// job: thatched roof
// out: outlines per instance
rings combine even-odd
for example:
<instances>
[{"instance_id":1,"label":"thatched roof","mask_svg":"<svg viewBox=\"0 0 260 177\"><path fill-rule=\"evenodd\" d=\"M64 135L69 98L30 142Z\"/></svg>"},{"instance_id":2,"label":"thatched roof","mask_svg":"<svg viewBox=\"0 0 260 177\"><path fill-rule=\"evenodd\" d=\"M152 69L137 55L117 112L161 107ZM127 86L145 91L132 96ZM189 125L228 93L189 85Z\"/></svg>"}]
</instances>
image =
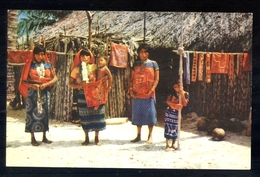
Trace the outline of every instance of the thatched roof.
<instances>
[{"instance_id":1,"label":"thatched roof","mask_svg":"<svg viewBox=\"0 0 260 177\"><path fill-rule=\"evenodd\" d=\"M144 33L144 12L146 15L146 35L147 43L156 48L160 47L177 49L181 42L182 30L183 32L183 45L186 50L201 50L205 51L222 50L232 52L252 51L252 37L253 15L252 13L240 13L194 12L157 12L125 11L90 11L93 15L92 28L93 36L97 31L97 24L99 24L99 33L104 32L111 35L111 37L124 39L126 41L130 40L139 41L143 39ZM59 31L67 34L65 35L80 36L88 38L88 20L86 11L76 11L69 15L52 26L49 26L35 33L35 41L42 33L46 40L50 39L58 35Z\"/></svg>"}]
</instances>

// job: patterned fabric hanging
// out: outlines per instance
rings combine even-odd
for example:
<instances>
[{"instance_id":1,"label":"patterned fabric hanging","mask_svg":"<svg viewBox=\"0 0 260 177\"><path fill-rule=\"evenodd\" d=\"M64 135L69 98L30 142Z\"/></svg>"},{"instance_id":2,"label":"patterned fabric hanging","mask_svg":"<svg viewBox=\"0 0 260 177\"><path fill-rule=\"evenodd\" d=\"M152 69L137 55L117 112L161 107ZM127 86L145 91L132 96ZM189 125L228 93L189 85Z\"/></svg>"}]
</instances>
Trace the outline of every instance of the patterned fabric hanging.
<instances>
[{"instance_id":1,"label":"patterned fabric hanging","mask_svg":"<svg viewBox=\"0 0 260 177\"><path fill-rule=\"evenodd\" d=\"M206 83L210 83L211 81L211 74L210 61L211 57L210 53L206 53Z\"/></svg>"},{"instance_id":2,"label":"patterned fabric hanging","mask_svg":"<svg viewBox=\"0 0 260 177\"><path fill-rule=\"evenodd\" d=\"M211 73L228 74L229 58L229 54L225 53L218 53L216 52L212 54L212 58Z\"/></svg>"},{"instance_id":3,"label":"patterned fabric hanging","mask_svg":"<svg viewBox=\"0 0 260 177\"><path fill-rule=\"evenodd\" d=\"M199 53L198 69L198 81L203 81L203 75L204 61L204 53Z\"/></svg>"},{"instance_id":4,"label":"patterned fabric hanging","mask_svg":"<svg viewBox=\"0 0 260 177\"><path fill-rule=\"evenodd\" d=\"M110 61L110 65L115 67L122 68L127 68L128 60L128 47L126 46L113 43L111 43L111 50Z\"/></svg>"},{"instance_id":5,"label":"patterned fabric hanging","mask_svg":"<svg viewBox=\"0 0 260 177\"><path fill-rule=\"evenodd\" d=\"M193 60L192 73L192 82L196 82L197 74L197 63L198 57L197 59L198 55L197 52L194 52L193 56Z\"/></svg>"},{"instance_id":6,"label":"patterned fabric hanging","mask_svg":"<svg viewBox=\"0 0 260 177\"><path fill-rule=\"evenodd\" d=\"M229 74L228 72L229 78L229 86L232 87L233 87L234 72L234 54L230 54L229 57L230 57L229 66Z\"/></svg>"},{"instance_id":7,"label":"patterned fabric hanging","mask_svg":"<svg viewBox=\"0 0 260 177\"><path fill-rule=\"evenodd\" d=\"M243 54L238 54L237 57L237 66L238 64L237 72L237 76L240 78L242 78L243 74Z\"/></svg>"},{"instance_id":8,"label":"patterned fabric hanging","mask_svg":"<svg viewBox=\"0 0 260 177\"><path fill-rule=\"evenodd\" d=\"M247 54L249 53L244 53L243 64L243 71L251 71L252 70L251 55Z\"/></svg>"},{"instance_id":9,"label":"patterned fabric hanging","mask_svg":"<svg viewBox=\"0 0 260 177\"><path fill-rule=\"evenodd\" d=\"M189 52L186 52L185 55L184 59L185 59L184 75L184 76L186 83L186 84L190 84L190 63Z\"/></svg>"}]
</instances>

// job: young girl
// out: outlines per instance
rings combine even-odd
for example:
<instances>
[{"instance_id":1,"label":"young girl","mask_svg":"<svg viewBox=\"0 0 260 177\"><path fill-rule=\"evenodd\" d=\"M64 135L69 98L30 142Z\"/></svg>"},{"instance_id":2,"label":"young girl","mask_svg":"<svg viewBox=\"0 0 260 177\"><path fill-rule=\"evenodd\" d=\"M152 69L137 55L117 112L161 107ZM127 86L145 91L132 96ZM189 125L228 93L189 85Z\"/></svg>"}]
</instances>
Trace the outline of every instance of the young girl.
<instances>
[{"instance_id":1,"label":"young girl","mask_svg":"<svg viewBox=\"0 0 260 177\"><path fill-rule=\"evenodd\" d=\"M176 79L173 83L173 91L168 95L167 100L166 102L168 106L165 112L165 127L164 136L166 139L166 152L170 150L170 148L176 149L178 148L174 145L176 140L178 136L178 109L181 109L188 104L189 95L188 92L186 92L182 90L180 90L179 79ZM172 144L170 147L169 143L169 139L172 139ZM183 104L179 104L179 99L181 96L181 103Z\"/></svg>"}]
</instances>

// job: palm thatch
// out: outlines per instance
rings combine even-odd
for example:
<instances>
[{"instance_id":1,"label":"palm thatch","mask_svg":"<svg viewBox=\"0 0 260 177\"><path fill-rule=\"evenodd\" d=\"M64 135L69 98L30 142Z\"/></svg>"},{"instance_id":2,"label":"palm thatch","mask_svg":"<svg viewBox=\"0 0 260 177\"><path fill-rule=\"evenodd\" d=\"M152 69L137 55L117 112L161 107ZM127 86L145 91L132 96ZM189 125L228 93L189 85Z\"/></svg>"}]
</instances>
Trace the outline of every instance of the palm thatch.
<instances>
[{"instance_id":1,"label":"palm thatch","mask_svg":"<svg viewBox=\"0 0 260 177\"><path fill-rule=\"evenodd\" d=\"M153 56L160 66L160 80L157 91L157 103L164 108L165 93L171 77L178 74L178 56L174 55L172 49L178 49L182 42L185 50L195 51L226 52L246 52L251 53L252 47L252 33L253 17L252 13L219 13L215 12L211 13L199 12L163 12L119 11L88 11L93 15L91 40L95 56L102 54L109 55L109 45L112 41L129 46L130 61L129 66L136 57L136 49L139 43L145 41L154 49ZM204 82L198 82L192 83L188 86L184 85L191 94L191 99L189 105L190 109L202 116L209 115L212 110L224 113L220 116L240 116L241 119L246 119L250 109L251 103L251 95L250 91L251 81L251 73L244 73L244 78L236 78L234 81L234 87L229 87L227 76L218 74L212 75L212 81L209 85ZM34 40L36 44L40 36L45 36L47 50L52 50L61 51L66 53L71 52L75 53L81 45L87 46L89 37L88 30L89 24L86 11L76 11L51 26L46 27L34 33ZM131 117L131 103L128 91L128 82L131 74L130 67L125 70L110 67L112 74L115 78L112 90L109 96L112 99L106 105L106 117ZM60 79L57 84L63 85L64 79ZM59 59L60 63L68 57L65 56ZM72 102L68 100L68 105L63 107L72 106ZM71 99L70 93L67 99ZM62 75L61 73L61 77L68 77Z\"/></svg>"},{"instance_id":2,"label":"palm thatch","mask_svg":"<svg viewBox=\"0 0 260 177\"><path fill-rule=\"evenodd\" d=\"M136 41L144 39L144 13L146 21L145 32L147 41L146 42L154 48L160 47L163 48L173 48L177 49L181 42L181 35L183 35L183 44L185 49L190 50L211 50L222 49L229 52L250 51L252 47L252 24L253 17L252 13L220 13L214 12L210 13L202 12L151 12L127 11L90 11L94 14L92 22L93 30L92 35L99 34L111 34L111 37L117 39L123 39L128 42L131 39ZM66 35L88 37L88 23L87 16L85 11L75 11L75 12L51 26L43 28L42 30L35 33L36 39L40 34L44 35L46 40L50 39L58 35L59 31Z\"/></svg>"}]
</instances>

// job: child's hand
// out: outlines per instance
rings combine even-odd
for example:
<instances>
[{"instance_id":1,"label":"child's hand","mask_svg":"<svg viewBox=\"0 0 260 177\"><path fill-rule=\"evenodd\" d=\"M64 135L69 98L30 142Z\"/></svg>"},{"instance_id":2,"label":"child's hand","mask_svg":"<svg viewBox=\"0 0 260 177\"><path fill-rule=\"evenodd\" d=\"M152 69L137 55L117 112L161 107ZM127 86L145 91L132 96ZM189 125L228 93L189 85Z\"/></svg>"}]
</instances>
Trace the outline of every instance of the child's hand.
<instances>
[{"instance_id":1,"label":"child's hand","mask_svg":"<svg viewBox=\"0 0 260 177\"><path fill-rule=\"evenodd\" d=\"M94 109L94 110L98 110L99 106L95 106Z\"/></svg>"},{"instance_id":2,"label":"child's hand","mask_svg":"<svg viewBox=\"0 0 260 177\"><path fill-rule=\"evenodd\" d=\"M79 85L82 81L81 79L78 75L78 77L76 77L76 81Z\"/></svg>"}]
</instances>

